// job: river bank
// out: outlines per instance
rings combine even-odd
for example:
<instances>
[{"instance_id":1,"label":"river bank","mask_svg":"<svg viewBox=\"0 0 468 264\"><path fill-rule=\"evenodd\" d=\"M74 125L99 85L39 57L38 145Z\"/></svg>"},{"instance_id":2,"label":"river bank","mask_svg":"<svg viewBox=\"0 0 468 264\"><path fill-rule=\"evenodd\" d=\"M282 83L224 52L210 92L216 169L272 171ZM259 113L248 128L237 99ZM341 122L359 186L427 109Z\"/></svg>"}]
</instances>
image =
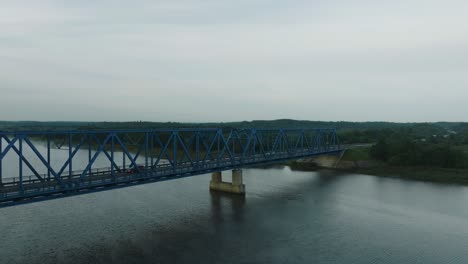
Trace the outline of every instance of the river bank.
<instances>
[{"instance_id":1,"label":"river bank","mask_svg":"<svg viewBox=\"0 0 468 264\"><path fill-rule=\"evenodd\" d=\"M421 181L425 181L441 183L456 184L468 185L468 170L464 169L433 168L429 167L400 167L384 165L382 166L373 167L365 168L358 168L353 171L357 173L377 176L407 179Z\"/></svg>"},{"instance_id":2,"label":"river bank","mask_svg":"<svg viewBox=\"0 0 468 264\"><path fill-rule=\"evenodd\" d=\"M314 171L325 168L348 173L353 173L376 176L383 177L399 178L411 180L432 182L454 184L468 185L468 170L464 169L450 169L442 168L420 167L401 167L385 165L386 164L368 167L340 168L331 168L318 166L312 163L291 162L286 164L293 170L298 171ZM370 161L361 161L363 163Z\"/></svg>"},{"instance_id":3,"label":"river bank","mask_svg":"<svg viewBox=\"0 0 468 264\"><path fill-rule=\"evenodd\" d=\"M315 160L293 161L286 164L293 170L302 171L313 171L325 168L348 173L352 173L370 175L382 177L398 178L419 181L453 184L468 185L468 169L442 168L418 166L393 166L383 162L374 160L369 157L369 148L364 147L349 150L340 158L335 156L336 162L330 162L328 157L328 162L323 162L323 160Z\"/></svg>"}]
</instances>

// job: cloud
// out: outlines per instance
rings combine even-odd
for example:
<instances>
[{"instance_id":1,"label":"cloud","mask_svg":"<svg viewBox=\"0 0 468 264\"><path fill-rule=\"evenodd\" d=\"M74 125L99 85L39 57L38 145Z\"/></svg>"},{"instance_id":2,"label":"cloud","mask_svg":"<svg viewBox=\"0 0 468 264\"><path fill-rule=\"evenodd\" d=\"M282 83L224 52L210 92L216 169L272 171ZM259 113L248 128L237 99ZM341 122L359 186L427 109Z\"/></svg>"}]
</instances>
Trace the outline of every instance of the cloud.
<instances>
[{"instance_id":1,"label":"cloud","mask_svg":"<svg viewBox=\"0 0 468 264\"><path fill-rule=\"evenodd\" d=\"M3 93L0 106L0 120L114 120L221 121L251 119L270 119L284 117L302 119L419 121L452 120L465 120L466 106L457 106L468 96L466 71L468 67L468 19L463 12L468 5L461 1L394 1L390 2L334 0L320 3L312 1L277 2L265 1L151 1L69 1L47 0L40 3L33 1L2 1L0 9L0 88ZM44 109L42 114L20 106L23 100L28 106ZM68 101L73 107L63 107ZM457 111L446 110L456 106Z\"/></svg>"}]
</instances>

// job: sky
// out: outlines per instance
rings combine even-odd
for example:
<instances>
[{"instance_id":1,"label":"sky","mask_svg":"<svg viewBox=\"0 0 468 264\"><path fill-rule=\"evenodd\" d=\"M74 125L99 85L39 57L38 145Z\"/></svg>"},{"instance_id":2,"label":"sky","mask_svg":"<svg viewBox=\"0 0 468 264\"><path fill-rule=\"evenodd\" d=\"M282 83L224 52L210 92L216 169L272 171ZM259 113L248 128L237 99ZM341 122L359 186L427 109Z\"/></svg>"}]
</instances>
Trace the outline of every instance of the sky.
<instances>
[{"instance_id":1,"label":"sky","mask_svg":"<svg viewBox=\"0 0 468 264\"><path fill-rule=\"evenodd\" d=\"M287 118L304 120L421 122L444 121L468 121L468 1L454 0L395 0L391 1L339 0L320 1L312 0L278 1L256 0L142 0L138 1L108 0L29 0L0 0L0 120L75 121L167 121L190 122L253 120Z\"/></svg>"}]
</instances>

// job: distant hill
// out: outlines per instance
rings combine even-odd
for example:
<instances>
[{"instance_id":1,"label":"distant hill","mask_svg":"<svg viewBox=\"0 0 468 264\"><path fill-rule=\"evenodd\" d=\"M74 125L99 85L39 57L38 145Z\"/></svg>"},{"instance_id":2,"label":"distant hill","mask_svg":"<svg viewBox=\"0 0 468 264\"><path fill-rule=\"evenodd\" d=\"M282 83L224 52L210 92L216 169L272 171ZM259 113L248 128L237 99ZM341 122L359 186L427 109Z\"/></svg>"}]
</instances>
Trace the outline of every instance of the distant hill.
<instances>
[{"instance_id":1,"label":"distant hill","mask_svg":"<svg viewBox=\"0 0 468 264\"><path fill-rule=\"evenodd\" d=\"M72 129L89 130L116 129L141 128L181 128L206 127L233 128L336 128L342 131L353 130L384 129L405 128L426 129L430 128L439 130L442 129L450 129L455 131L464 130L468 130L468 123L452 123L448 122L430 123L404 123L382 122L353 122L341 121L337 122L297 120L289 119L281 119L277 120L260 120L233 122L188 123L172 122L144 122L140 121L134 122L84 122L62 121L47 122L25 121L0 121L0 130L7 131L30 130L40 131L49 130L68 130Z\"/></svg>"}]
</instances>

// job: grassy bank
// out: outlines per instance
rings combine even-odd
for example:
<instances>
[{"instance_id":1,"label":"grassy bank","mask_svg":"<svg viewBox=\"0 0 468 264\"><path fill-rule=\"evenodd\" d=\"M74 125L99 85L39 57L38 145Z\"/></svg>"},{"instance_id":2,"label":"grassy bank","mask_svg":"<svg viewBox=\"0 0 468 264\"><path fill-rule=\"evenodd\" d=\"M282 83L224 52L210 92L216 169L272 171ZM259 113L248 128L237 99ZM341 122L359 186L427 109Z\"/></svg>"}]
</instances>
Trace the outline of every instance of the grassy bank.
<instances>
[{"instance_id":1,"label":"grassy bank","mask_svg":"<svg viewBox=\"0 0 468 264\"><path fill-rule=\"evenodd\" d=\"M468 169L442 168L423 166L393 166L387 163L373 161L373 166L363 167L357 166L349 169L357 173L371 175L396 178L408 179L422 181L426 181L442 183L464 184L468 185ZM365 147L363 148L357 148L348 150L346 154L343 157L343 162L350 161L357 163L367 160L368 161L372 161L370 153L370 147ZM468 146L460 146L461 149L468 150Z\"/></svg>"},{"instance_id":2,"label":"grassy bank","mask_svg":"<svg viewBox=\"0 0 468 264\"><path fill-rule=\"evenodd\" d=\"M365 146L367 147L358 147L350 149L346 151L342 158L342 161L356 161L371 160L370 153L369 155L371 147Z\"/></svg>"},{"instance_id":3,"label":"grassy bank","mask_svg":"<svg viewBox=\"0 0 468 264\"><path fill-rule=\"evenodd\" d=\"M464 184L468 184L468 169L443 168L423 166L393 166L387 163L373 161L372 166L362 167L357 166L353 168L349 168L353 171L358 173L378 176L398 178L443 183ZM357 163L364 161L372 161L370 153L370 147L365 147L361 148L349 149L343 157L343 162L350 161ZM468 146L460 146L460 149L467 150Z\"/></svg>"}]
</instances>

